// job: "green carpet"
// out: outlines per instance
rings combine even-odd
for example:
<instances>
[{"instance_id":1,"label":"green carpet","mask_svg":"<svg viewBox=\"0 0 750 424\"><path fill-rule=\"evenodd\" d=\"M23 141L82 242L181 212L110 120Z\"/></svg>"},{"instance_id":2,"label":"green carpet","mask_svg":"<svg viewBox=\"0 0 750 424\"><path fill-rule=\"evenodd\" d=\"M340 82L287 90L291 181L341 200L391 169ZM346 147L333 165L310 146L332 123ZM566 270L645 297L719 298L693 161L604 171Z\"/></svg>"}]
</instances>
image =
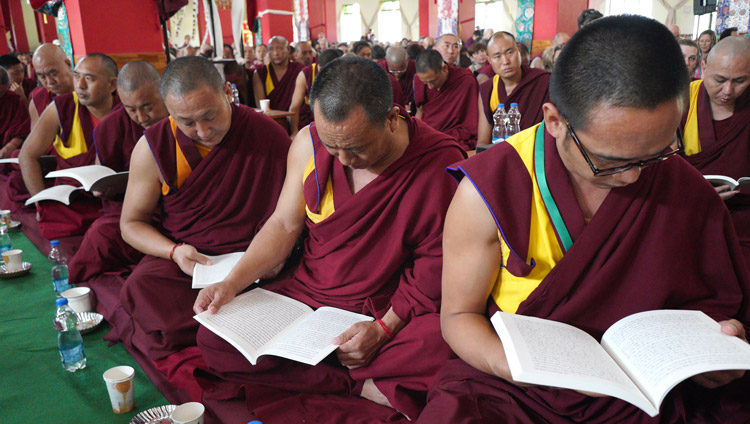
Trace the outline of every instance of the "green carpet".
<instances>
[{"instance_id":1,"label":"green carpet","mask_svg":"<svg viewBox=\"0 0 750 424\"><path fill-rule=\"evenodd\" d=\"M0 279L0 376L0 422L9 424L24 423L126 423L140 411L168 403L121 344L110 347L102 339L109 329L105 322L93 332L83 335L84 347L87 358L87 367L74 373L63 370L57 348L56 333L53 327L53 318L56 310L54 293L51 281L51 267L48 261L21 232L12 232L12 248L23 249L23 261L32 263L33 267L29 275L13 279ZM112 411L102 373L108 369L119 365L128 365L136 369L134 393L136 407L132 413L118 415Z\"/></svg>"}]
</instances>

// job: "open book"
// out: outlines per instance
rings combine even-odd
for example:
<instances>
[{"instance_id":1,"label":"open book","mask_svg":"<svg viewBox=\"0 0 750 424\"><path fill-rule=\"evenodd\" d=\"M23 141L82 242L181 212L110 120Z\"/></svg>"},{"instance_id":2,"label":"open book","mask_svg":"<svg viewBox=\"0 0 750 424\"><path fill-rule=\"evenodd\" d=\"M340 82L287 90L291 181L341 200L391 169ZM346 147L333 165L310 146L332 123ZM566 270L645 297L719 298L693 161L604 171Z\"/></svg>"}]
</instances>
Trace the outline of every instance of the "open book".
<instances>
[{"instance_id":1,"label":"open book","mask_svg":"<svg viewBox=\"0 0 750 424\"><path fill-rule=\"evenodd\" d=\"M0 164L19 164L19 160L16 156L15 158L6 158L0 159Z\"/></svg>"},{"instance_id":2,"label":"open book","mask_svg":"<svg viewBox=\"0 0 750 424\"><path fill-rule=\"evenodd\" d=\"M658 415L661 403L672 388L684 380L698 374L711 371L741 369L750 369L750 345L739 339L722 333L719 324L700 311L659 310L633 314L615 323L603 335L601 345L586 332L566 324L533 317L498 312L490 319L502 341L513 379L519 382L564 388L613 396L631 403L653 417Z\"/></svg>"},{"instance_id":3,"label":"open book","mask_svg":"<svg viewBox=\"0 0 750 424\"><path fill-rule=\"evenodd\" d=\"M81 190L103 192L109 188L111 188L118 192L124 192L127 185L129 171L124 171L118 173L107 167L99 165L84 166L53 171L47 174L45 178L53 178L66 177L75 179L81 183L83 187L76 187L69 185L57 185L41 191L27 200L24 204L29 205L44 200L54 200L69 205L71 194L77 190Z\"/></svg>"},{"instance_id":4,"label":"open book","mask_svg":"<svg viewBox=\"0 0 750 424\"><path fill-rule=\"evenodd\" d=\"M371 317L331 307L322 307L315 310L299 301L264 289L257 288L238 296L224 306L215 314L205 311L193 317L199 322L237 348L254 366L261 355L272 355L282 357L310 365L316 365L338 347L330 342L356 322L373 321Z\"/></svg>"},{"instance_id":5,"label":"open book","mask_svg":"<svg viewBox=\"0 0 750 424\"><path fill-rule=\"evenodd\" d=\"M704 175L705 179L709 181L712 185L717 186L728 185L732 191L737 188L741 188L750 187L750 177L743 177L738 180L736 180L730 177L721 175Z\"/></svg>"},{"instance_id":6,"label":"open book","mask_svg":"<svg viewBox=\"0 0 750 424\"><path fill-rule=\"evenodd\" d=\"M205 265L196 263L193 270L192 285L192 289L201 289L207 287L212 284L224 280L243 255L245 252L236 252L227 254L215 256L204 255L211 260L212 265Z\"/></svg>"}]
</instances>

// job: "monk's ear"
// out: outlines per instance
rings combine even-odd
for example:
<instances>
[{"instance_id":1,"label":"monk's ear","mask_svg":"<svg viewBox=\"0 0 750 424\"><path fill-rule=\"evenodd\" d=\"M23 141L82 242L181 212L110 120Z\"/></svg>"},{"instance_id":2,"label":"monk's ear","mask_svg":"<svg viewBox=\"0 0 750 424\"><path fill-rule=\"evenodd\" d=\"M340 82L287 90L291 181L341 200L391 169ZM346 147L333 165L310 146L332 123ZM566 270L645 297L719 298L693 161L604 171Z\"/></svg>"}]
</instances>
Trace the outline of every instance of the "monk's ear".
<instances>
[{"instance_id":1,"label":"monk's ear","mask_svg":"<svg viewBox=\"0 0 750 424\"><path fill-rule=\"evenodd\" d=\"M551 103L546 103L543 105L544 121L546 131L556 138L563 138L566 134L567 129L566 124L566 120L564 119L555 105Z\"/></svg>"},{"instance_id":2,"label":"monk's ear","mask_svg":"<svg viewBox=\"0 0 750 424\"><path fill-rule=\"evenodd\" d=\"M397 128L398 124L399 114L399 108L394 106L389 112L387 116L386 124L389 128L391 132L395 132Z\"/></svg>"},{"instance_id":3,"label":"monk's ear","mask_svg":"<svg viewBox=\"0 0 750 424\"><path fill-rule=\"evenodd\" d=\"M110 83L110 92L113 93L117 90L117 78L115 77L116 78L111 78Z\"/></svg>"},{"instance_id":4,"label":"monk's ear","mask_svg":"<svg viewBox=\"0 0 750 424\"><path fill-rule=\"evenodd\" d=\"M224 85L224 93L230 103L232 103L233 99L231 83L227 81Z\"/></svg>"}]
</instances>

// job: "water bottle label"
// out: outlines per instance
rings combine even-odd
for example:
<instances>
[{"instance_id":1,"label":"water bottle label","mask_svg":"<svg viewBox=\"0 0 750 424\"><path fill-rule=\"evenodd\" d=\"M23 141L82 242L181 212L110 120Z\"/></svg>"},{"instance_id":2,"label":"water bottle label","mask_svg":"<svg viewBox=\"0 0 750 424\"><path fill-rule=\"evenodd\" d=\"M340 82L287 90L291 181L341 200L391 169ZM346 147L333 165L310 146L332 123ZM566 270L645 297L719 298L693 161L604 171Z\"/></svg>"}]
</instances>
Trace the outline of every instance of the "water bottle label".
<instances>
[{"instance_id":1,"label":"water bottle label","mask_svg":"<svg viewBox=\"0 0 750 424\"><path fill-rule=\"evenodd\" d=\"M11 244L6 244L8 245L0 245L0 253L5 252L12 249Z\"/></svg>"},{"instance_id":2,"label":"water bottle label","mask_svg":"<svg viewBox=\"0 0 750 424\"><path fill-rule=\"evenodd\" d=\"M66 290L70 287L68 283L68 279L67 277L65 278L57 279L53 279L53 284L56 292L59 293Z\"/></svg>"},{"instance_id":3,"label":"water bottle label","mask_svg":"<svg viewBox=\"0 0 750 424\"><path fill-rule=\"evenodd\" d=\"M492 144L497 144L504 141L505 140L501 137L493 137L492 140Z\"/></svg>"},{"instance_id":4,"label":"water bottle label","mask_svg":"<svg viewBox=\"0 0 750 424\"><path fill-rule=\"evenodd\" d=\"M73 364L82 361L84 358L84 352L82 343L77 345L69 349L61 349L60 353L62 360L65 364Z\"/></svg>"}]
</instances>

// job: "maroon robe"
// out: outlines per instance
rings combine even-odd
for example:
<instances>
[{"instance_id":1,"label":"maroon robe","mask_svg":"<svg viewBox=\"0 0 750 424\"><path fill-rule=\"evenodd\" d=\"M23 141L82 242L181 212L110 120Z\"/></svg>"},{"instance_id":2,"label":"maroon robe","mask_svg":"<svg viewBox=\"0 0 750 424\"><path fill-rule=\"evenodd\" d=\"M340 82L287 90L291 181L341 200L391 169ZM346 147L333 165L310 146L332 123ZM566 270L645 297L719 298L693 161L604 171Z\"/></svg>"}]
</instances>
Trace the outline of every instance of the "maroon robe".
<instances>
[{"instance_id":1,"label":"maroon robe","mask_svg":"<svg viewBox=\"0 0 750 424\"><path fill-rule=\"evenodd\" d=\"M23 81L22 82L22 86L24 90L24 93L28 99L30 95L37 87L37 80L34 78L30 78L24 77Z\"/></svg>"},{"instance_id":2,"label":"maroon robe","mask_svg":"<svg viewBox=\"0 0 750 424\"><path fill-rule=\"evenodd\" d=\"M313 66L315 66L315 77L320 71L320 67L316 64L304 67L301 72L304 74L306 81L306 91L305 98L299 112L298 130L299 129L303 128L313 122L314 118L313 113L309 105L309 101L312 85L314 81L313 74Z\"/></svg>"},{"instance_id":3,"label":"maroon robe","mask_svg":"<svg viewBox=\"0 0 750 424\"><path fill-rule=\"evenodd\" d=\"M703 83L698 92L697 106L698 128L700 134L701 152L685 158L704 175L725 175L735 179L750 176L750 89L746 89L744 93L735 101L735 110L731 118L721 121L713 121L709 98ZM745 255L746 262L750 267L750 190L742 189L742 191L726 202L731 214L733 222ZM684 129L687 110L682 125Z\"/></svg>"},{"instance_id":4,"label":"maroon robe","mask_svg":"<svg viewBox=\"0 0 750 424\"><path fill-rule=\"evenodd\" d=\"M265 66L257 68L256 72L262 85L267 98L270 100L270 108L274 110L288 111L292 100L297 76L305 66L298 62L290 62L281 80L277 80L275 72L271 71L271 77L274 87L270 95L265 92L265 81L269 68ZM270 64L271 70L274 65Z\"/></svg>"},{"instance_id":5,"label":"maroon robe","mask_svg":"<svg viewBox=\"0 0 750 424\"><path fill-rule=\"evenodd\" d=\"M28 109L24 104L19 95L9 90L7 90L0 98L0 139L3 147L14 138L26 139L30 131L30 119Z\"/></svg>"},{"instance_id":6,"label":"maroon robe","mask_svg":"<svg viewBox=\"0 0 750 424\"><path fill-rule=\"evenodd\" d=\"M455 138L466 151L475 149L477 143L478 103L478 84L471 71L456 66L448 65L449 74L440 90L429 89L415 74L414 80L414 96L416 108L423 107L422 120L433 128Z\"/></svg>"},{"instance_id":7,"label":"maroon robe","mask_svg":"<svg viewBox=\"0 0 750 424\"><path fill-rule=\"evenodd\" d=\"M48 90L44 87L38 87L32 91L30 95L29 100L33 102L39 116L43 113L44 109L56 98L56 94Z\"/></svg>"},{"instance_id":8,"label":"maroon robe","mask_svg":"<svg viewBox=\"0 0 750 424\"><path fill-rule=\"evenodd\" d=\"M229 131L220 144L212 149L205 158L201 157L192 140L177 129L177 141L175 141L168 118L146 129L145 135L164 180L171 188L170 194L161 197L159 219L160 232L176 243L190 244L203 254L214 255L244 251L274 209L284 180L287 153L290 143L288 135L273 120L244 106L232 106L232 121ZM126 281L120 294L123 307L133 320L132 334L120 334L121 339L147 354L153 360L161 359L187 346L194 345L198 322L192 319L192 307L199 290L191 289L191 277L183 273L175 263L167 259L146 255ZM176 143L180 146L193 171L181 187L175 188L176 168Z\"/></svg>"},{"instance_id":9,"label":"maroon robe","mask_svg":"<svg viewBox=\"0 0 750 424\"><path fill-rule=\"evenodd\" d=\"M41 233L43 237L50 240L62 237L84 234L90 225L100 216L99 211L101 207L100 200L83 191L77 191L71 198L71 204L67 205L54 201L42 201L37 203ZM88 152L67 158L57 157L57 169L65 169L95 164L94 127L90 112L85 106L79 103L78 108L78 113ZM67 142L72 130L75 108L73 93L56 96L55 100L60 126L60 136L63 142ZM68 178L55 178L54 185L66 184L76 186L81 186L78 181ZM116 101L113 107L120 102Z\"/></svg>"},{"instance_id":10,"label":"maroon robe","mask_svg":"<svg viewBox=\"0 0 750 424\"><path fill-rule=\"evenodd\" d=\"M493 69L490 64L489 59L486 64L476 72L481 73L485 75L489 78L491 79L493 78L495 74Z\"/></svg>"},{"instance_id":11,"label":"maroon robe","mask_svg":"<svg viewBox=\"0 0 750 424\"><path fill-rule=\"evenodd\" d=\"M590 222L586 223L557 150L554 138L547 133L545 137L545 170L550 191L573 241L572 246L540 284L518 308L517 313L567 323L583 330L599 340L606 329L620 319L641 311L664 309L700 310L717 320L735 318L747 325L750 321L750 281L729 215L716 194L700 175L678 156L643 169L637 182L625 187L612 189ZM459 359L453 359L446 364L429 395L429 402L418 422L472 423L477 422L580 422L593 423L632 422L705 422L705 409L716 415L716 422L750 422L750 403L746 400L750 387L750 375L722 389L706 390L687 380L674 388L665 399L659 416L652 418L633 405L612 397L589 397L574 391L536 386L522 387L479 371ZM530 176L513 146L505 144L458 164L458 178L465 174L481 194L513 252L526 259L529 243L531 184ZM534 265L527 265L522 258L507 267L515 275L526 275ZM691 187L689 196L674 187ZM498 310L491 300L488 315Z\"/></svg>"},{"instance_id":12,"label":"maroon robe","mask_svg":"<svg viewBox=\"0 0 750 424\"><path fill-rule=\"evenodd\" d=\"M414 60L409 59L406 70L398 80L401 90L402 96L400 101L394 97L394 103L397 103L405 107L411 103L413 103L414 94L413 89L413 81L416 73L416 69ZM387 59L379 59L378 64L391 75L387 63Z\"/></svg>"},{"instance_id":13,"label":"maroon robe","mask_svg":"<svg viewBox=\"0 0 750 424\"><path fill-rule=\"evenodd\" d=\"M517 103L521 114L520 130L526 129L541 122L544 118L542 107L544 103L549 102L549 83L551 74L543 70L521 66L522 78L508 97L502 79L498 80L498 96L499 102L505 104L507 112L511 103ZM493 78L480 85L480 94L484 110L484 115L491 127L494 126L493 112L490 107L490 100L493 87Z\"/></svg>"},{"instance_id":14,"label":"maroon robe","mask_svg":"<svg viewBox=\"0 0 750 424\"><path fill-rule=\"evenodd\" d=\"M279 406L296 393L325 393L357 396L361 391L363 382L371 378L396 409L414 419L424 405L425 393L440 366L452 354L440 336L439 322L442 227L445 213L456 186L443 173L444 167L465 157L455 141L413 118L405 117L409 126L410 143L403 155L379 176L354 195L350 190L343 165L326 151L318 137L315 124L310 126L316 168L306 179L304 186L304 201L310 210L318 211L320 194L331 180L336 212L317 224L307 218L306 224L308 232L300 264L290 279L281 278L264 288L295 298L315 308L326 305L380 318L391 308L407 325L382 347L371 363L363 367L347 371L334 356L314 367L279 358L268 357L254 367L234 347L203 327L199 332L198 342L211 373L224 380L213 388L230 397L244 387L249 407L266 422L298 422L299 411L286 411ZM321 416L317 422L335 422L325 411L316 411ZM428 351L429 357L411 360Z\"/></svg>"},{"instance_id":15,"label":"maroon robe","mask_svg":"<svg viewBox=\"0 0 750 424\"><path fill-rule=\"evenodd\" d=\"M73 284L79 284L105 272L116 272L127 275L142 258L143 254L128 244L122 239L119 226L122 204L122 194L116 200L102 199L102 214L87 230L79 248L69 263L69 281ZM133 148L144 132L143 128L131 119L122 105L118 105L110 113L94 130L95 151L101 165L106 166L117 172L128 171ZM92 290L97 291L97 286L91 285Z\"/></svg>"}]
</instances>

